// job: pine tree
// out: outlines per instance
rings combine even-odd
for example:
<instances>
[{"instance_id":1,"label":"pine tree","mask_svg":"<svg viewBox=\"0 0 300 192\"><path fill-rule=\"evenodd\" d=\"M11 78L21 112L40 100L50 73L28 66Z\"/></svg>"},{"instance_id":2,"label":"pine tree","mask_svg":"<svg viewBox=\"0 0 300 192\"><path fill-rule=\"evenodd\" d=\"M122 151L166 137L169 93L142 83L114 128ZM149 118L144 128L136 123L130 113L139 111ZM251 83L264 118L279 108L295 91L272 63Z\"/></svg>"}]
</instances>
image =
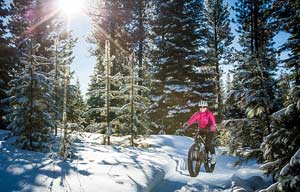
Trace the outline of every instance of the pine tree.
<instances>
[{"instance_id":1,"label":"pine tree","mask_svg":"<svg viewBox=\"0 0 300 192\"><path fill-rule=\"evenodd\" d=\"M281 0L275 0L272 6L274 14L275 19L274 24L277 28L277 30L286 32L290 35L287 42L278 50L281 52L288 51L292 52L291 53L286 60L285 58L282 62L285 66L289 68L292 72L291 76L293 77L292 79L295 83L295 85L300 85L300 76L299 72L300 68L300 47L299 49L300 37L299 39L300 33L298 28L299 24L299 6L300 8L299 2L295 1L288 1L288 2Z\"/></svg>"},{"instance_id":2,"label":"pine tree","mask_svg":"<svg viewBox=\"0 0 300 192\"><path fill-rule=\"evenodd\" d=\"M133 147L134 145L134 139L137 135L151 133L149 128L150 124L149 116L148 118L147 112L150 100L146 97L139 93L147 92L149 89L143 86L137 84L137 82L141 80L138 75L139 67L135 66L132 54L129 59L129 65L128 67L131 75L123 77L125 83L121 87L121 95L125 97L125 105L121 107L118 117L115 119L121 122L122 131L130 132L131 138L130 142ZM128 126L129 130L125 130Z\"/></svg>"},{"instance_id":3,"label":"pine tree","mask_svg":"<svg viewBox=\"0 0 300 192\"><path fill-rule=\"evenodd\" d=\"M87 95L87 111L85 115L85 116L88 126L86 127L86 131L95 132L100 128L103 126L99 126L100 123L104 121L105 116L104 118L103 112L102 114L100 110L97 110L105 105L105 101L102 97L102 92L99 90L103 90L105 87L105 82L103 77L101 74L103 73L104 69L103 63L102 63L98 60L94 69L94 72L91 76L90 84L89 85Z\"/></svg>"},{"instance_id":4,"label":"pine tree","mask_svg":"<svg viewBox=\"0 0 300 192\"><path fill-rule=\"evenodd\" d=\"M112 86L116 87L120 87L120 83L122 83L122 75L119 73L113 75L111 70L112 68L112 60L110 52L110 41L106 39L105 49L105 53L103 61L103 66L97 65L103 70L97 70L98 73L94 76L97 78L92 80L97 83L93 85L99 85L95 86L88 94L96 99L101 99L105 102L100 105L95 105L95 103L91 103L96 107L89 106L88 113L93 113L100 114L100 122L93 126L97 126L96 130L104 130L105 136L104 143L110 145L110 137L118 123L114 121L116 117L115 113L116 114L120 107L113 105L113 102L118 101L120 94L119 90L113 89L112 90ZM91 128L94 129L96 128Z\"/></svg>"},{"instance_id":5,"label":"pine tree","mask_svg":"<svg viewBox=\"0 0 300 192\"><path fill-rule=\"evenodd\" d=\"M275 179L277 179L279 175L280 171L289 161L292 156L298 149L300 145L300 128L299 124L300 116L300 87L298 86L290 90L289 94L289 98L290 98L286 107L278 111L272 115L271 127L271 131L269 135L265 137L264 141L261 146L261 147L264 152L265 165L263 167L268 173L272 174Z\"/></svg>"},{"instance_id":6,"label":"pine tree","mask_svg":"<svg viewBox=\"0 0 300 192\"><path fill-rule=\"evenodd\" d=\"M20 147L33 150L44 150L48 148L48 144L51 139L51 129L55 127L55 122L53 116L55 109L55 103L51 94L53 91L53 78L51 71L53 68L53 64L49 58L51 54L50 48L52 43L49 27L53 20L49 16L48 11L52 12L52 2L13 0L11 8L11 16L9 20L8 26L10 30L12 38L11 43L17 50L15 74L10 82L11 88L8 92L8 99L6 99L13 108L9 113L8 118L12 121L8 127L12 129L14 134L18 136L17 143Z\"/></svg>"},{"instance_id":7,"label":"pine tree","mask_svg":"<svg viewBox=\"0 0 300 192\"><path fill-rule=\"evenodd\" d=\"M36 55L35 50L39 45L34 43L32 39L30 39L30 45L28 55L26 53L22 53L19 57L21 64L25 68L20 72L18 72L14 78L10 82L12 88L8 92L9 97L6 100L12 108L9 112L8 117L11 123L8 126L18 138L17 143L21 148L33 150L44 150L48 148L48 143L51 139L50 128L55 126L55 123L49 111L49 106L54 105L53 101L48 93L52 92L51 79L40 69L45 65L49 65L46 58Z\"/></svg>"},{"instance_id":8,"label":"pine tree","mask_svg":"<svg viewBox=\"0 0 300 192\"><path fill-rule=\"evenodd\" d=\"M215 66L217 93L217 114L218 119L222 120L222 108L223 110L222 102L223 104L221 85L221 75L222 77L221 65L228 64L232 63L231 56L232 51L233 53L233 48L230 48L233 38L231 31L229 15L230 15L229 8L229 4L224 4L223 0L207 0L205 4L204 14L207 21L208 35L208 47L207 60Z\"/></svg>"},{"instance_id":9,"label":"pine tree","mask_svg":"<svg viewBox=\"0 0 300 192\"><path fill-rule=\"evenodd\" d=\"M147 111L150 99L148 89L151 85L150 63L149 60L151 47L150 38L151 29L150 20L153 16L154 5L153 1L139 0L134 3L133 2L132 30L130 30L130 34L132 43L132 49L135 56L132 61L129 61L129 67L128 68L130 72L127 77L134 76L134 78L128 78L124 77L126 79L125 84L123 87L123 91L128 92L124 95L136 94L131 98L135 98L135 101L131 100L130 101L133 106L130 111L134 114L131 115L135 120L129 124L133 125L131 127L135 126L135 128L131 133L135 132L134 135L149 133L150 129L149 117ZM134 85L134 89L129 89L130 85ZM129 103L128 97L125 99L125 103ZM127 127L122 126L124 130ZM128 81L130 79L133 81ZM135 109L136 113L134 113Z\"/></svg>"},{"instance_id":10,"label":"pine tree","mask_svg":"<svg viewBox=\"0 0 300 192\"><path fill-rule=\"evenodd\" d=\"M148 61L149 60L150 44L149 39L151 31L150 18L154 16L152 15L153 7L153 1L139 0L132 4L134 5L133 6L132 27L132 33L130 30L130 34L132 43L132 49L135 50L138 64L139 71L138 72L138 77L141 79L145 80L146 75L147 77L146 71L150 69ZM138 84L146 86L147 82L149 85L149 82L145 81L138 81Z\"/></svg>"},{"instance_id":11,"label":"pine tree","mask_svg":"<svg viewBox=\"0 0 300 192\"><path fill-rule=\"evenodd\" d=\"M75 57L72 54L72 49L75 45L77 39L73 39L70 31L66 40L67 41L63 50L62 49L63 57L63 63L62 61L63 66L64 74L62 78L63 83L62 84L63 88L62 103L62 113L61 128L63 132L61 139L60 148L60 154L64 160L72 156L72 147L73 139L71 134L74 130L78 130L78 126L79 127L82 120L79 116L77 116L76 123L74 123L74 116L79 115L77 112L76 106L74 104L74 99L73 95L75 88L70 84L70 80L74 73L70 71L70 65ZM77 99L80 99L80 95L78 95ZM56 60L56 64L58 64L58 60Z\"/></svg>"},{"instance_id":12,"label":"pine tree","mask_svg":"<svg viewBox=\"0 0 300 192\"><path fill-rule=\"evenodd\" d=\"M300 170L300 161L299 163L300 157L300 148L299 148L296 153L292 156L289 162L281 169L279 174L278 181L273 184L266 189L260 191L263 192L267 192L282 191L286 192L293 191L299 191L300 189Z\"/></svg>"},{"instance_id":13,"label":"pine tree","mask_svg":"<svg viewBox=\"0 0 300 192\"><path fill-rule=\"evenodd\" d=\"M281 61L283 66L286 67L286 74L282 74L278 82L278 86L280 90L279 98L283 107L272 115L271 124L271 131L265 138L260 148L264 151L264 157L265 161L263 167L267 172L273 176L277 183L272 186L266 191L272 191L273 187L280 191L295 191L299 190L299 163L296 158L298 158L299 154L300 139L299 135L300 107L300 85L299 79L300 75L299 68L299 52L300 32L296 29L299 24L299 3L292 1L287 2L277 0L279 1L274 1L272 6L274 15L273 23L277 28L278 32L282 30L290 34L286 42L279 48L279 52L289 51L288 56Z\"/></svg>"},{"instance_id":14,"label":"pine tree","mask_svg":"<svg viewBox=\"0 0 300 192\"><path fill-rule=\"evenodd\" d=\"M235 9L237 16L238 31L240 35L239 43L243 49L237 53L238 58L234 76L235 83L232 90L229 95L227 102L229 109L235 113L228 119L237 118L232 121L226 121L228 124L224 125L229 127L232 137L230 146L234 148L230 150L237 152L242 156L246 158L257 157L262 161L262 154L259 148L264 136L268 135L270 131L270 116L276 109L273 104L274 98L274 81L273 76L276 65L275 56L272 39L275 34L271 24L270 23L271 17L269 13L269 9L270 1L243 0L236 3ZM251 140L248 139L250 134Z\"/></svg>"},{"instance_id":15,"label":"pine tree","mask_svg":"<svg viewBox=\"0 0 300 192\"><path fill-rule=\"evenodd\" d=\"M300 189L300 148L298 148L297 152L293 155L288 164L280 171L280 175L278 180L279 186L278 184L278 189L282 191L299 191Z\"/></svg>"},{"instance_id":16,"label":"pine tree","mask_svg":"<svg viewBox=\"0 0 300 192\"><path fill-rule=\"evenodd\" d=\"M53 22L47 28L52 32L48 35L51 37L49 37L51 44L50 48L48 49L49 53L48 57L52 64L53 64L51 68L50 73L52 75L54 83L54 90L52 96L55 101L55 111L52 112L56 122L55 130L54 131L55 135L57 135L57 129L62 120L63 92L64 71L66 66L70 66L74 59L73 53L73 49L77 41L77 38L74 38L71 31L67 29L67 25L66 21L67 19L61 14L56 14L53 18Z\"/></svg>"},{"instance_id":17,"label":"pine tree","mask_svg":"<svg viewBox=\"0 0 300 192\"><path fill-rule=\"evenodd\" d=\"M0 3L0 129L4 129L7 125L9 123L5 119L6 109L7 111L10 107L6 104L1 102L1 100L7 97L7 95L4 91L9 89L9 87L8 83L11 79L11 76L13 72L14 65L13 59L12 59L15 53L13 48L9 46L9 40L7 36L7 27L4 23L4 19L8 16L9 12L8 8L6 8L5 0L1 0Z\"/></svg>"},{"instance_id":18,"label":"pine tree","mask_svg":"<svg viewBox=\"0 0 300 192\"><path fill-rule=\"evenodd\" d=\"M101 97L106 99L103 101L107 101L108 96L103 92L96 91L98 86L101 90L107 80L103 76L105 73L105 66L101 66L104 62L105 53L104 51L105 43L108 39L110 43L110 53L109 58L111 58L110 73L111 77L115 76L116 78L120 74L125 74L126 72L123 66L126 56L131 49L132 45L129 33L132 17L132 1L116 0L118 1L109 1L105 0L96 5L96 9L91 11L91 18L95 27L95 30L90 38L92 42L97 46L93 54L97 57L97 72L94 77L92 86L96 86L91 88L88 104L92 104L95 108L89 107L89 113L100 113L99 109L106 105L105 103L101 102ZM106 124L117 117L115 110L111 110L108 114L108 121L105 114L105 121L102 114L93 121L100 122L99 128L102 127L101 124ZM120 100L116 97L110 97L110 109L119 108L122 104ZM110 85L110 92L118 92L119 88L119 84L115 83Z\"/></svg>"},{"instance_id":19,"label":"pine tree","mask_svg":"<svg viewBox=\"0 0 300 192\"><path fill-rule=\"evenodd\" d=\"M59 128L61 128L62 134L59 153L63 157L64 161L72 155L72 145L73 141L72 134L73 131L77 131L82 128L82 111L78 111L77 101L80 102L81 97L80 92L78 96L77 88L75 86L71 85L70 81L75 73L70 71L70 67L74 59L73 50L78 39L73 37L72 31L67 29L67 20L63 14L56 14L53 20L52 25L47 28L51 28L52 33L49 35L52 45L49 50L50 52L49 58L53 65L50 72L52 78L54 90L51 95L55 102L55 111L52 111L52 115L55 120L56 124L54 132L56 136Z\"/></svg>"},{"instance_id":20,"label":"pine tree","mask_svg":"<svg viewBox=\"0 0 300 192\"><path fill-rule=\"evenodd\" d=\"M212 71L213 66L205 61L205 52L207 44L206 37L205 21L203 14L203 1L173 1L158 1L157 8L157 17L155 22L153 22L153 32L155 35L153 40L156 48L153 52L152 61L154 65L153 69L154 77L158 82L152 85L154 88L152 97L155 102L152 109L151 118L158 122L163 122L168 132L173 133L179 128L180 122L185 122L192 113L197 110L196 105L200 99L208 100L212 107L216 99L216 94L215 90L216 86L215 75Z\"/></svg>"},{"instance_id":21,"label":"pine tree","mask_svg":"<svg viewBox=\"0 0 300 192\"><path fill-rule=\"evenodd\" d=\"M75 131L83 130L83 129L85 125L86 124L84 115L87 109L86 103L85 103L81 93L80 88L79 79L77 79L76 84L77 85L69 85L68 104L68 114L67 112L68 120L68 124L69 122L72 126L72 129L77 130Z\"/></svg>"}]
</instances>

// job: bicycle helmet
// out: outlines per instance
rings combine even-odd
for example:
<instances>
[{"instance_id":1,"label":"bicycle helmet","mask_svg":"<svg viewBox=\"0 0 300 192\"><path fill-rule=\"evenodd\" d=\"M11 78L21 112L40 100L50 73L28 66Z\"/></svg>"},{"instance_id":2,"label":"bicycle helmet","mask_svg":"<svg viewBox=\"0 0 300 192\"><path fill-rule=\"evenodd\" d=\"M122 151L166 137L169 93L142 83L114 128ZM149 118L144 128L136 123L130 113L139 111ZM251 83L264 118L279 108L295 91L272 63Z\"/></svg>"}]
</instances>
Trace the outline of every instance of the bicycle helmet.
<instances>
[{"instance_id":1,"label":"bicycle helmet","mask_svg":"<svg viewBox=\"0 0 300 192\"><path fill-rule=\"evenodd\" d=\"M198 104L199 107L207 107L208 105L207 101L201 100Z\"/></svg>"}]
</instances>

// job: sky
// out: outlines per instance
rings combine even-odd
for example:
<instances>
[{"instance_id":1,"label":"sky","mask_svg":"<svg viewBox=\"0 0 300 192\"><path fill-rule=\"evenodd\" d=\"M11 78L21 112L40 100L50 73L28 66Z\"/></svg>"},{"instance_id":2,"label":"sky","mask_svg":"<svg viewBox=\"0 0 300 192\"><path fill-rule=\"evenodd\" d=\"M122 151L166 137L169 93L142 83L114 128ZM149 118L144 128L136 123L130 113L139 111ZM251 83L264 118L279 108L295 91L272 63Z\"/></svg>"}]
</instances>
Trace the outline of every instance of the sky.
<instances>
[{"instance_id":1,"label":"sky","mask_svg":"<svg viewBox=\"0 0 300 192\"><path fill-rule=\"evenodd\" d=\"M0 180L1 192L7 192L16 191L23 192L27 191L36 192L45 191L52 192L62 191L71 192L118 192L122 191L139 192L175 192L221 191L225 192L252 191L265 188L271 184L271 177L264 176L255 160L251 160L239 167L233 167L232 163L236 161L238 157L223 155L222 152L225 148L217 148L217 162L214 173L206 173L202 166L201 171L197 177L190 177L186 165L186 160L189 146L193 143L192 138L182 136L160 135L153 135L147 138L141 138L135 142L144 147L130 147L122 146L122 144L128 146L129 136L121 137L112 137L111 140L114 145L110 146L102 145L103 135L83 132L79 135L73 135L75 138L73 146L73 158L64 161L53 152L47 153L42 153L16 149L12 144L13 138L5 139L10 132L6 130L0 130ZM60 139L57 137L57 142L52 149L56 152Z\"/></svg>"},{"instance_id":2,"label":"sky","mask_svg":"<svg viewBox=\"0 0 300 192\"><path fill-rule=\"evenodd\" d=\"M72 14L69 21L70 21L70 28L73 32L74 36L78 38L78 42L75 47L74 52L75 59L71 66L71 68L75 73L74 78L72 83L75 83L77 79L78 78L80 82L81 90L84 95L87 91L89 82L90 80L90 76L93 72L94 67L96 62L96 58L90 55L89 50L90 49L92 45L87 42L87 38L92 29L91 23L89 20L88 16L84 13L79 11L79 12ZM81 1L86 3L87 4L86 2L90 1L92 2L96 0L67 0L65 1L73 3L76 2ZM11 0L5 0L6 5L9 5L11 2ZM57 1L61 1L63 0L59 0Z\"/></svg>"},{"instance_id":3,"label":"sky","mask_svg":"<svg viewBox=\"0 0 300 192\"><path fill-rule=\"evenodd\" d=\"M83 95L85 96L86 93L88 88L88 84L90 83L90 75L92 75L96 62L96 58L89 53L89 48L90 50L92 46L93 45L87 42L87 38L91 32L92 28L91 23L89 20L88 16L83 13L72 16L70 19L70 28L73 32L74 36L78 38L78 42L75 47L74 52L75 59L74 60L71 66L71 69L75 72L74 79L76 81L78 77L80 83L80 87Z\"/></svg>"}]
</instances>

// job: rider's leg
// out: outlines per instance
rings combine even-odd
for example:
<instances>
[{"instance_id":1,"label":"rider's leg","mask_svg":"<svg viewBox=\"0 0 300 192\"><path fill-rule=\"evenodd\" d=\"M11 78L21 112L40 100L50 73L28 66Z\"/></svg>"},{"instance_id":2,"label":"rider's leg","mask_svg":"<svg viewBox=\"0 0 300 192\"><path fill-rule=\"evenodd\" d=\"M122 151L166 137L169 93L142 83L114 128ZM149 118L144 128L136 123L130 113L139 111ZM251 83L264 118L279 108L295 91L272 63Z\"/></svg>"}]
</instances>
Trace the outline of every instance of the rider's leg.
<instances>
[{"instance_id":1,"label":"rider's leg","mask_svg":"<svg viewBox=\"0 0 300 192\"><path fill-rule=\"evenodd\" d=\"M207 148L206 149L208 152L209 150L211 154L215 154L215 149L212 143L214 137L214 133L212 132L208 132L207 134L206 132L206 137L205 144Z\"/></svg>"},{"instance_id":2,"label":"rider's leg","mask_svg":"<svg viewBox=\"0 0 300 192\"><path fill-rule=\"evenodd\" d=\"M207 148L205 149L211 153L211 163L214 164L216 163L216 160L215 149L212 143L214 137L214 133L212 132L208 132L206 135L206 137L205 144Z\"/></svg>"}]
</instances>

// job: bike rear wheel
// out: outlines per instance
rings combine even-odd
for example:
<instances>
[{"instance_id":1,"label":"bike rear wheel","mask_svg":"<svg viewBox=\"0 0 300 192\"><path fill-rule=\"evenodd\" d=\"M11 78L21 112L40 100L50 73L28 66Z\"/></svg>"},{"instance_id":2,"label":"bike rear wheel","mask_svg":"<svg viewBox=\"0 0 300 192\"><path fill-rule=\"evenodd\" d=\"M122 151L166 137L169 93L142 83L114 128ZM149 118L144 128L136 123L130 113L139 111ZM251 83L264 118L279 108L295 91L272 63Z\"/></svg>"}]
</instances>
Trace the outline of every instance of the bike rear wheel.
<instances>
[{"instance_id":1,"label":"bike rear wheel","mask_svg":"<svg viewBox=\"0 0 300 192\"><path fill-rule=\"evenodd\" d=\"M200 147L199 145L194 143L190 148L188 154L188 167L189 173L191 177L196 177L199 173L201 165L201 155L202 155L200 151Z\"/></svg>"},{"instance_id":2,"label":"bike rear wheel","mask_svg":"<svg viewBox=\"0 0 300 192\"><path fill-rule=\"evenodd\" d=\"M211 156L210 152L205 152L205 156L204 165L206 172L211 173L213 172L215 167L215 162L213 165L211 162Z\"/></svg>"}]
</instances>

